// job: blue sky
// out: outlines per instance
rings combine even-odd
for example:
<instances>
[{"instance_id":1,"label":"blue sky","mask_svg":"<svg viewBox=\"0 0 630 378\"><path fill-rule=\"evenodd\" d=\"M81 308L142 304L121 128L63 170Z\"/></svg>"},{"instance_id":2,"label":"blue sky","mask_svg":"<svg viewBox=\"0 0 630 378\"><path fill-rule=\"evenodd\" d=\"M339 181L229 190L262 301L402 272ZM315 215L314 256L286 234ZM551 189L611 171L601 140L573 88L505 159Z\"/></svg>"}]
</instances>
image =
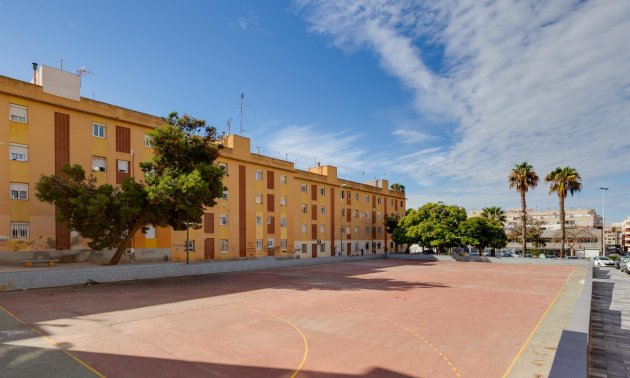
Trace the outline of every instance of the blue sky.
<instances>
[{"instance_id":1,"label":"blue sky","mask_svg":"<svg viewBox=\"0 0 630 378\"><path fill-rule=\"evenodd\" d=\"M173 110L203 118L223 132L227 119L232 118L233 131L238 130L240 92L245 91L244 133L263 154L292 160L302 170L318 161L338 166L341 177L362 182L381 177L406 184L410 207L441 200L473 209L496 205L512 209L520 206L518 194L507 189L506 177L516 162L529 161L542 178L556 166L572 166L582 174L584 190L567 200L567 207L602 208L601 186L610 187L606 195L606 223L620 221L630 215L630 79L630 3L626 0L586 1L581 0L476 2L442 1L422 6L413 1L376 0L368 1L182 1L178 2L138 1L0 1L0 75L30 81L32 61L57 66L63 57L64 69L71 71L84 67L91 71L82 81L82 96L161 116ZM528 196L528 205L540 209L557 208L557 197L548 195L544 180Z\"/></svg>"}]
</instances>

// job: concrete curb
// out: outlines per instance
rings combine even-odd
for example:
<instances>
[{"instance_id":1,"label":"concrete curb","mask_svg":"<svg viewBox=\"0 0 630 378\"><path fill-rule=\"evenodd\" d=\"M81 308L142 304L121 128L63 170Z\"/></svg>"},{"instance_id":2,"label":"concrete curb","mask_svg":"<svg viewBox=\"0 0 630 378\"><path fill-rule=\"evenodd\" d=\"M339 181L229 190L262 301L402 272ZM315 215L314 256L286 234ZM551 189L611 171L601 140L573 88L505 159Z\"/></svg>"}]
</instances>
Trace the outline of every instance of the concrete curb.
<instances>
[{"instance_id":1,"label":"concrete curb","mask_svg":"<svg viewBox=\"0 0 630 378\"><path fill-rule=\"evenodd\" d=\"M587 377L588 373L588 354L590 338L590 324L592 292L593 266L589 264L585 277L582 291L575 304L572 316L566 328L563 330L549 375L550 378L566 378L564 377L578 378Z\"/></svg>"},{"instance_id":2,"label":"concrete curb","mask_svg":"<svg viewBox=\"0 0 630 378\"><path fill-rule=\"evenodd\" d=\"M408 260L435 261L462 262L479 262L505 264L522 264L545 265L579 266L584 266L591 265L589 260L540 259L534 258L498 258L494 257L464 256L438 255L404 254L388 254L387 258L393 259Z\"/></svg>"},{"instance_id":3,"label":"concrete curb","mask_svg":"<svg viewBox=\"0 0 630 378\"><path fill-rule=\"evenodd\" d=\"M342 256L306 259L284 259L268 258L245 260L215 261L193 263L189 265L182 263L163 263L128 265L64 268L24 270L0 273L0 292L5 291L80 285L93 281L102 283L185 276L223 273L278 268L370 260L386 258L385 253L361 256Z\"/></svg>"}]
</instances>

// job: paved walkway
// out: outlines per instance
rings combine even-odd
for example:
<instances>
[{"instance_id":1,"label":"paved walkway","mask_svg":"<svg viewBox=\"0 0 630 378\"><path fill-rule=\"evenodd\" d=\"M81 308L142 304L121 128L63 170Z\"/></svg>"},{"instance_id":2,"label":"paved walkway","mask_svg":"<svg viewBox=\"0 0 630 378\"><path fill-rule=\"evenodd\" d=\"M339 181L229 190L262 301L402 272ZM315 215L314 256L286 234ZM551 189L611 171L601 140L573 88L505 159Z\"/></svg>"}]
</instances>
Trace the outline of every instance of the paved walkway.
<instances>
[{"instance_id":1,"label":"paved walkway","mask_svg":"<svg viewBox=\"0 0 630 378\"><path fill-rule=\"evenodd\" d=\"M593 292L591 328L591 343L589 376L594 378L605 377L630 377L630 275L613 268L594 268L593 275Z\"/></svg>"}]
</instances>

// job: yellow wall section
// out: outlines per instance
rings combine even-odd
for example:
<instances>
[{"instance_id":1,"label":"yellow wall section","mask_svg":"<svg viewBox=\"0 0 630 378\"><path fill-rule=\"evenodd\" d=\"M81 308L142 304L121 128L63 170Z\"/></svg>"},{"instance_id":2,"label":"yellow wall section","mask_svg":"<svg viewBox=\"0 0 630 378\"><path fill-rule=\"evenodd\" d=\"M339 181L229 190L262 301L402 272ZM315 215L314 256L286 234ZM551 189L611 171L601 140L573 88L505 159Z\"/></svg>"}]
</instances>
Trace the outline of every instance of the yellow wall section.
<instances>
[{"instance_id":1,"label":"yellow wall section","mask_svg":"<svg viewBox=\"0 0 630 378\"><path fill-rule=\"evenodd\" d=\"M16 183L29 183L29 166L27 162L15 161L9 161L9 181ZM32 188L29 187L29 196L32 189L34 191L34 187Z\"/></svg>"}]
</instances>

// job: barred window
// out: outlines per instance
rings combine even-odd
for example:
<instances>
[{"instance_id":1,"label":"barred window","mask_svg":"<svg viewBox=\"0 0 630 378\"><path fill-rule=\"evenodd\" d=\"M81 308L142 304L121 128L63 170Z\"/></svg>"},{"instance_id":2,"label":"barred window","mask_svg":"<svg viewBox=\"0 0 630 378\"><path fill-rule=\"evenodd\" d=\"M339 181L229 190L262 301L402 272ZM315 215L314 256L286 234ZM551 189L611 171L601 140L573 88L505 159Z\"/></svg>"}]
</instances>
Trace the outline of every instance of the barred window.
<instances>
[{"instance_id":1,"label":"barred window","mask_svg":"<svg viewBox=\"0 0 630 378\"><path fill-rule=\"evenodd\" d=\"M29 223L27 222L10 222L11 234L11 238L18 239L28 239L30 234L29 229Z\"/></svg>"}]
</instances>

